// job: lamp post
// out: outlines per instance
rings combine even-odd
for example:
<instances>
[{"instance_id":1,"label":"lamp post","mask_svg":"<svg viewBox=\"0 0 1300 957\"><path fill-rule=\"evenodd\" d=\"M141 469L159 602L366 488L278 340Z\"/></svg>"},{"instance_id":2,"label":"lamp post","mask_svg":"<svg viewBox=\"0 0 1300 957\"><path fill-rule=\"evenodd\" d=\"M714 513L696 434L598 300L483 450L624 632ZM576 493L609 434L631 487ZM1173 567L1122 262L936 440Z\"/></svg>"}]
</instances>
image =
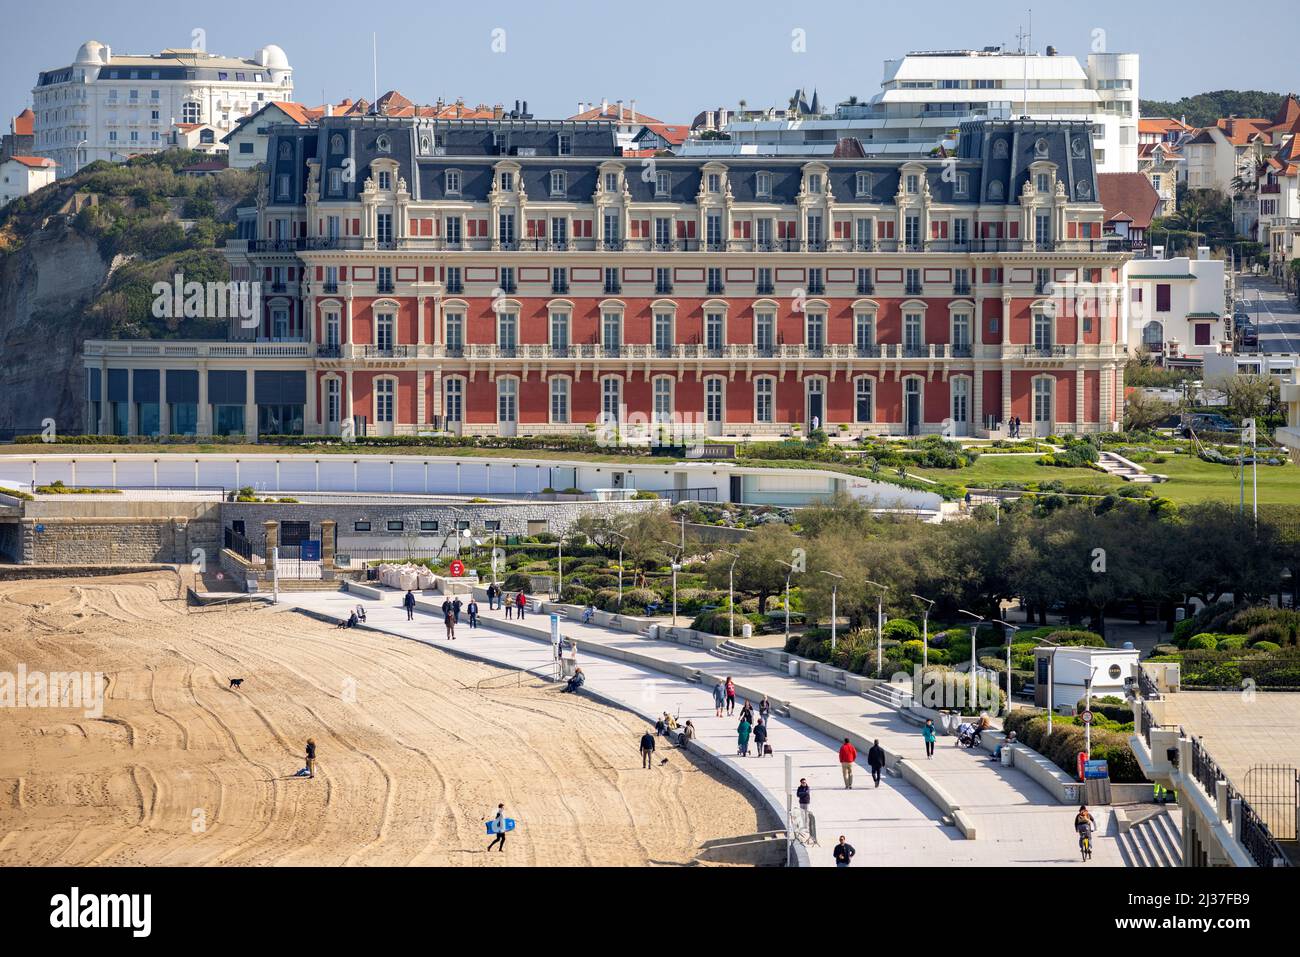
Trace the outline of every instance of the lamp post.
<instances>
[{"instance_id":1,"label":"lamp post","mask_svg":"<svg viewBox=\"0 0 1300 957\"><path fill-rule=\"evenodd\" d=\"M1020 630L1019 626L998 619L996 623L1002 625L1007 632L1006 665L1007 678L1006 687L1007 702L1006 711L1010 712L1012 690L1011 683L1012 660L1011 647L1015 634Z\"/></svg>"},{"instance_id":2,"label":"lamp post","mask_svg":"<svg viewBox=\"0 0 1300 957\"><path fill-rule=\"evenodd\" d=\"M878 597L877 620L877 677L883 672L883 600L886 589L884 585L868 579L865 584L881 589Z\"/></svg>"},{"instance_id":3,"label":"lamp post","mask_svg":"<svg viewBox=\"0 0 1300 957\"><path fill-rule=\"evenodd\" d=\"M612 533L619 539L618 556L618 606L620 613L623 594L623 550L628 537L622 533L616 531Z\"/></svg>"},{"instance_id":4,"label":"lamp post","mask_svg":"<svg viewBox=\"0 0 1300 957\"><path fill-rule=\"evenodd\" d=\"M779 564L788 569L785 587L785 638L788 643L791 634L790 625L790 590L791 578L795 570L795 566L791 563L780 560L777 560Z\"/></svg>"},{"instance_id":5,"label":"lamp post","mask_svg":"<svg viewBox=\"0 0 1300 957\"><path fill-rule=\"evenodd\" d=\"M673 599L672 622L674 628L677 624L677 594L678 572L680 568L680 562L670 558L670 566L672 570L672 579ZM661 540L660 543L665 545L674 550L678 548L677 544Z\"/></svg>"},{"instance_id":6,"label":"lamp post","mask_svg":"<svg viewBox=\"0 0 1300 957\"><path fill-rule=\"evenodd\" d=\"M838 582L844 580L844 576L834 572L823 570L821 573L827 575L837 580L832 587L831 626L831 648L832 652L836 649L837 631L837 598Z\"/></svg>"},{"instance_id":7,"label":"lamp post","mask_svg":"<svg viewBox=\"0 0 1300 957\"><path fill-rule=\"evenodd\" d=\"M923 671L928 665L928 616L935 602L913 593L911 596L919 601L927 603L923 613Z\"/></svg>"},{"instance_id":8,"label":"lamp post","mask_svg":"<svg viewBox=\"0 0 1300 957\"><path fill-rule=\"evenodd\" d=\"M562 554L563 540L562 532L557 539L557 571L558 585L555 597L557 601L562 598L563 572L563 558Z\"/></svg>"},{"instance_id":9,"label":"lamp post","mask_svg":"<svg viewBox=\"0 0 1300 957\"><path fill-rule=\"evenodd\" d=\"M733 557L729 569L728 587L729 599L729 639L734 639L734 618L735 614L734 607L734 566L739 558L739 554L728 550L721 550L723 554Z\"/></svg>"},{"instance_id":10,"label":"lamp post","mask_svg":"<svg viewBox=\"0 0 1300 957\"><path fill-rule=\"evenodd\" d=\"M976 655L977 631L980 623L984 622L985 618L967 610L958 610L962 613L974 619L971 628L970 694L970 700L973 705L976 700L977 682L977 664Z\"/></svg>"}]
</instances>

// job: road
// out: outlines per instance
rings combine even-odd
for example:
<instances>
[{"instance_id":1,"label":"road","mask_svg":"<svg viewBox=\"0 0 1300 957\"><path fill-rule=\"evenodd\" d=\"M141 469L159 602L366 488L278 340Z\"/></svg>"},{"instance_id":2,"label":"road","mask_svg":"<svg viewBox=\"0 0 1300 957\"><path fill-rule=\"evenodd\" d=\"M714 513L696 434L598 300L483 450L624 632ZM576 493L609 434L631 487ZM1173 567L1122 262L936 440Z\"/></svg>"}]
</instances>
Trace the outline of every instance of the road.
<instances>
[{"instance_id":1,"label":"road","mask_svg":"<svg viewBox=\"0 0 1300 957\"><path fill-rule=\"evenodd\" d=\"M1293 299L1280 286L1269 280L1257 278L1246 278L1238 285L1238 298L1247 300L1249 314L1257 327L1260 352L1279 353L1300 353L1300 312Z\"/></svg>"}]
</instances>

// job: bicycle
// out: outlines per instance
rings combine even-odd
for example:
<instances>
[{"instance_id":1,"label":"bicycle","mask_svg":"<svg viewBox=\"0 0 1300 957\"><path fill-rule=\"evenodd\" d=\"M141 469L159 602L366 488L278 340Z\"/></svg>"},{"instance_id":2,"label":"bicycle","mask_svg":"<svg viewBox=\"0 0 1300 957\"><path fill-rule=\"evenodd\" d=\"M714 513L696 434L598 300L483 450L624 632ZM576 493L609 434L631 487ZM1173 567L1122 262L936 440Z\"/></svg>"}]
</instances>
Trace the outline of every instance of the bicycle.
<instances>
[{"instance_id":1,"label":"bicycle","mask_svg":"<svg viewBox=\"0 0 1300 957\"><path fill-rule=\"evenodd\" d=\"M1091 828L1085 828L1080 830L1080 842L1079 840L1082 861L1087 862L1092 856Z\"/></svg>"}]
</instances>

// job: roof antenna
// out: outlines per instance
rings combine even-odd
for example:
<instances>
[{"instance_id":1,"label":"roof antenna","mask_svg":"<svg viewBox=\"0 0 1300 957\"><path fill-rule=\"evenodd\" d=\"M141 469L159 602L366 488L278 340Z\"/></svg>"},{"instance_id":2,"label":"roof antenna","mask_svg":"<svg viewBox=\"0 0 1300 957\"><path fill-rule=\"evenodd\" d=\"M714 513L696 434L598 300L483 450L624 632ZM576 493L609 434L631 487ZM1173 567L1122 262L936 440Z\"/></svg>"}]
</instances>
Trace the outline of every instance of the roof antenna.
<instances>
[{"instance_id":1,"label":"roof antenna","mask_svg":"<svg viewBox=\"0 0 1300 957\"><path fill-rule=\"evenodd\" d=\"M1020 43L1020 52L1022 56L1023 70L1023 85L1022 118L1026 118L1028 114L1028 58L1032 49L1032 8L1028 12L1029 25L1027 29L1022 28L1021 32L1017 34L1017 38Z\"/></svg>"},{"instance_id":2,"label":"roof antenna","mask_svg":"<svg viewBox=\"0 0 1300 957\"><path fill-rule=\"evenodd\" d=\"M373 104L377 104L378 98L377 63L377 33L372 32L372 60L373 82Z\"/></svg>"}]
</instances>

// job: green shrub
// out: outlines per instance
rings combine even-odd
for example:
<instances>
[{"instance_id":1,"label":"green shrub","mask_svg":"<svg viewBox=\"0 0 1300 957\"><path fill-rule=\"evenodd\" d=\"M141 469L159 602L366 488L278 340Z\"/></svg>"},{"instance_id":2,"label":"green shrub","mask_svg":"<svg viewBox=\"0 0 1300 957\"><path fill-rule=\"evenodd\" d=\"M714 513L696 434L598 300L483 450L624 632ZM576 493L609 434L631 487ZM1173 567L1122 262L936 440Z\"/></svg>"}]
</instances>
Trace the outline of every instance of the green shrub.
<instances>
[{"instance_id":1,"label":"green shrub","mask_svg":"<svg viewBox=\"0 0 1300 957\"><path fill-rule=\"evenodd\" d=\"M887 639L893 639L903 642L915 640L920 641L920 630L915 623L907 619L895 618L886 622L882 630L882 638Z\"/></svg>"},{"instance_id":2,"label":"green shrub","mask_svg":"<svg viewBox=\"0 0 1300 957\"><path fill-rule=\"evenodd\" d=\"M1274 621L1258 625L1251 629L1248 636L1249 644L1253 647L1257 647L1262 643L1271 643L1280 647L1294 642L1294 636L1284 623L1278 621Z\"/></svg>"},{"instance_id":3,"label":"green shrub","mask_svg":"<svg viewBox=\"0 0 1300 957\"><path fill-rule=\"evenodd\" d=\"M1194 636L1187 641L1186 647L1190 650L1213 650L1217 648L1218 641L1216 636L1206 633L1202 633Z\"/></svg>"},{"instance_id":4,"label":"green shrub","mask_svg":"<svg viewBox=\"0 0 1300 957\"><path fill-rule=\"evenodd\" d=\"M513 572L505 578L502 584L502 588L507 591L522 591L530 594L533 590L532 582L529 576L520 572Z\"/></svg>"},{"instance_id":5,"label":"green shrub","mask_svg":"<svg viewBox=\"0 0 1300 957\"><path fill-rule=\"evenodd\" d=\"M1258 651L1277 652L1281 650L1281 646L1271 641L1266 640L1255 642L1251 647L1252 649Z\"/></svg>"}]
</instances>

